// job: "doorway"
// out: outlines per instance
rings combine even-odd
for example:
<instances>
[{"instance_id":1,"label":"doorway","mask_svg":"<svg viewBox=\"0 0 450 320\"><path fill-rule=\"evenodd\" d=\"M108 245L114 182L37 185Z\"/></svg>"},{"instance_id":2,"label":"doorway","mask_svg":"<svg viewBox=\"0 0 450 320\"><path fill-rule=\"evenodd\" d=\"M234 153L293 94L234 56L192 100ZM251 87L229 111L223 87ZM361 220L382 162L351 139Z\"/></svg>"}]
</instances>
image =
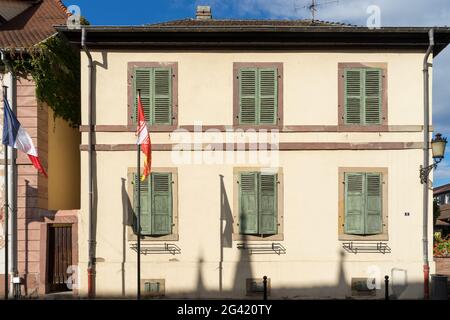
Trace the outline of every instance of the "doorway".
<instances>
[{"instance_id":1,"label":"doorway","mask_svg":"<svg viewBox=\"0 0 450 320\"><path fill-rule=\"evenodd\" d=\"M67 272L70 265L72 265L72 225L57 224L48 226L48 238L47 272L48 290L50 293L55 292L71 291L67 285L67 281L70 276Z\"/></svg>"}]
</instances>

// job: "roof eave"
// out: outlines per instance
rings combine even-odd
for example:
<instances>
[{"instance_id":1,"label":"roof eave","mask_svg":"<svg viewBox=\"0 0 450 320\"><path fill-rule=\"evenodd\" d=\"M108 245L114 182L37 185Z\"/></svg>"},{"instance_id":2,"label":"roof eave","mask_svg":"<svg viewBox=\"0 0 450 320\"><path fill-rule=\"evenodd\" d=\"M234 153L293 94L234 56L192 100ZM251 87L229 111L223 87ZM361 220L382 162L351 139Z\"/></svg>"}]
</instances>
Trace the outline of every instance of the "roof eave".
<instances>
[{"instance_id":1,"label":"roof eave","mask_svg":"<svg viewBox=\"0 0 450 320\"><path fill-rule=\"evenodd\" d=\"M326 48L331 46L335 48L369 49L424 50L428 47L428 32L430 28L398 28L391 27L372 30L361 27L335 26L289 27L182 27L117 26L87 26L87 44L92 47L103 48L163 48L180 47L205 49L210 48L229 48L236 49L240 48L267 49L304 49ZM450 28L435 28L435 57L450 43ZM81 30L71 30L64 26L56 26L57 30L68 38L75 45L80 46Z\"/></svg>"}]
</instances>

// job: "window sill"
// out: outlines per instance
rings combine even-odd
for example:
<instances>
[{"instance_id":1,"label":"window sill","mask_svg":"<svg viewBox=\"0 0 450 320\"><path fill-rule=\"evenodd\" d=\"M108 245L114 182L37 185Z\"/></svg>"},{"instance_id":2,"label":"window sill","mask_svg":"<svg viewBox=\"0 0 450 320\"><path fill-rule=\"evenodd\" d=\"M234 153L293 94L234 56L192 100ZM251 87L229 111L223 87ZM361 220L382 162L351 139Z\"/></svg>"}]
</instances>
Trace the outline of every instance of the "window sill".
<instances>
[{"instance_id":1,"label":"window sill","mask_svg":"<svg viewBox=\"0 0 450 320\"><path fill-rule=\"evenodd\" d=\"M389 239L388 234L366 235L368 236L361 235L341 234L339 234L339 241L388 241Z\"/></svg>"},{"instance_id":2,"label":"window sill","mask_svg":"<svg viewBox=\"0 0 450 320\"><path fill-rule=\"evenodd\" d=\"M282 131L283 129L283 125L281 124L274 124L276 125L268 124L235 124L237 123L233 124L233 129L240 129L244 130L255 129L276 130Z\"/></svg>"},{"instance_id":3,"label":"window sill","mask_svg":"<svg viewBox=\"0 0 450 320\"><path fill-rule=\"evenodd\" d=\"M389 126L385 124L375 125L355 125L343 124L339 124L338 127L338 132L389 132Z\"/></svg>"},{"instance_id":4,"label":"window sill","mask_svg":"<svg viewBox=\"0 0 450 320\"><path fill-rule=\"evenodd\" d=\"M269 236L263 236L265 237L254 235L247 235L237 234L233 234L232 236L232 240L235 241L283 241L284 239L284 235L282 234L277 234Z\"/></svg>"},{"instance_id":5,"label":"window sill","mask_svg":"<svg viewBox=\"0 0 450 320\"><path fill-rule=\"evenodd\" d=\"M178 241L179 239L179 235L177 234L169 234L171 235L153 236L141 236L141 241L149 241L147 242L155 241L153 242L160 241ZM128 241L137 241L137 235L133 233L128 235Z\"/></svg>"}]
</instances>

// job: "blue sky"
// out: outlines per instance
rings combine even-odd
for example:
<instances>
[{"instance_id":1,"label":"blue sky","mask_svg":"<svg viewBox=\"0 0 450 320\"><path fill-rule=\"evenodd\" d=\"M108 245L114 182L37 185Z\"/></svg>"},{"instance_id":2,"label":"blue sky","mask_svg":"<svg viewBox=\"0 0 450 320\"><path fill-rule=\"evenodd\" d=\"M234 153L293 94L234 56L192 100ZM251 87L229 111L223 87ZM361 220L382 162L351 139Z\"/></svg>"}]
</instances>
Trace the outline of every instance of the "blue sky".
<instances>
[{"instance_id":1,"label":"blue sky","mask_svg":"<svg viewBox=\"0 0 450 320\"><path fill-rule=\"evenodd\" d=\"M164 0L130 0L125 2L118 0L64 0L65 5L78 5L81 9L81 14L87 18L93 25L139 25L181 18L194 17L196 5L211 5L214 18L236 18L295 19L310 18L310 12L303 7L309 4L311 0ZM331 3L320 6L317 15L317 19L365 25L368 15L365 10L371 5L378 5L381 10L381 26L450 26L450 0L340 0L335 3ZM433 106L433 123L436 132L440 132L450 138L450 46L434 60ZM450 182L450 143L445 158L434 175L434 186ZM331 0L318 0L317 3L327 3Z\"/></svg>"}]
</instances>

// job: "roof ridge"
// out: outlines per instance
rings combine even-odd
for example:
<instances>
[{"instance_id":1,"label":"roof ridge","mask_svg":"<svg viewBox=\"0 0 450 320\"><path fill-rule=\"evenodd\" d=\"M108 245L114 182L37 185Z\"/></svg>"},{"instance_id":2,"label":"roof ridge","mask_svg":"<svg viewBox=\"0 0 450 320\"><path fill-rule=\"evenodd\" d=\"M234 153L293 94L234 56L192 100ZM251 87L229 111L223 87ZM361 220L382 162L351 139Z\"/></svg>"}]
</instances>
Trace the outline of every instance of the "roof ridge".
<instances>
[{"instance_id":1,"label":"roof ridge","mask_svg":"<svg viewBox=\"0 0 450 320\"><path fill-rule=\"evenodd\" d=\"M216 18L208 20L198 20L191 17L185 18L170 20L159 22L144 24L144 26L169 26L178 24L184 22L197 23L202 26L208 26L208 24L212 25L222 22L232 22L236 23L243 22L241 23L252 22L260 22L262 25L265 22L270 23L274 23L278 22L283 23L297 23L309 24L303 26L340 26L357 27L358 25L351 24L343 22L327 21L323 20L301 19L264 19L252 18L246 19L238 18L240 19L232 18Z\"/></svg>"}]
</instances>

